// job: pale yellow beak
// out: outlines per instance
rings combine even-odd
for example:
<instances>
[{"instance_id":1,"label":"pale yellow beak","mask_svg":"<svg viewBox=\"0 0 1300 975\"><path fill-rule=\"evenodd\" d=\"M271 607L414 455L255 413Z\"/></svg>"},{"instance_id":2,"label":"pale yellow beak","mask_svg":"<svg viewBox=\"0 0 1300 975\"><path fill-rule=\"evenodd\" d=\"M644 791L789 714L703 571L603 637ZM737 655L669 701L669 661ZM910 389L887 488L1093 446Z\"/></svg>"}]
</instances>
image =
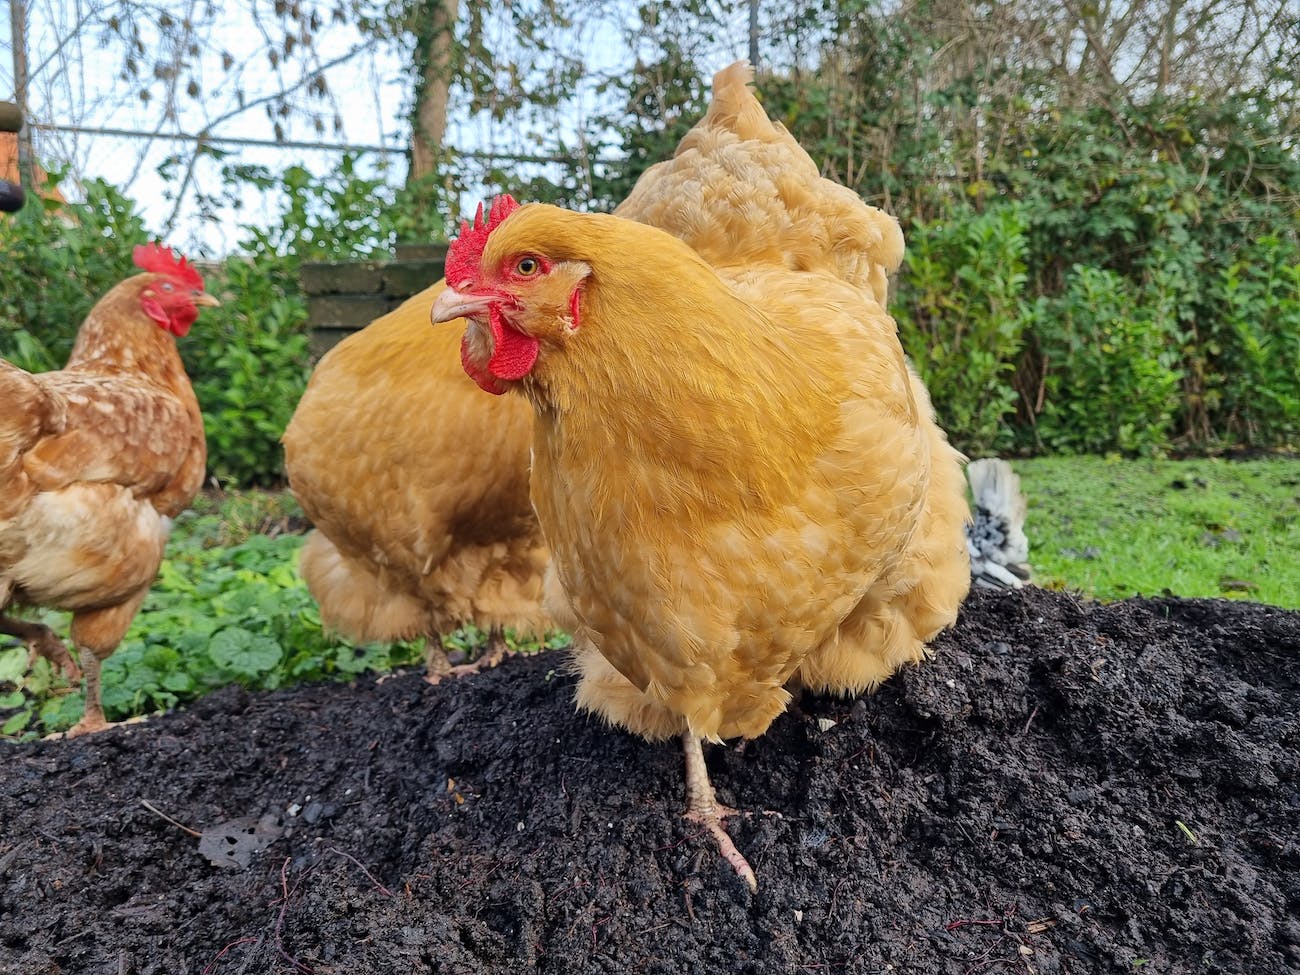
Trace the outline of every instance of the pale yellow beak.
<instances>
[{"instance_id":1,"label":"pale yellow beak","mask_svg":"<svg viewBox=\"0 0 1300 975\"><path fill-rule=\"evenodd\" d=\"M491 298L483 296L462 294L449 287L438 295L432 307L430 316L433 324L443 323L459 318L481 316L489 310L491 303Z\"/></svg>"},{"instance_id":2,"label":"pale yellow beak","mask_svg":"<svg viewBox=\"0 0 1300 975\"><path fill-rule=\"evenodd\" d=\"M217 298L207 293L200 292L194 296L193 301L196 306L205 307L219 307L221 304Z\"/></svg>"}]
</instances>

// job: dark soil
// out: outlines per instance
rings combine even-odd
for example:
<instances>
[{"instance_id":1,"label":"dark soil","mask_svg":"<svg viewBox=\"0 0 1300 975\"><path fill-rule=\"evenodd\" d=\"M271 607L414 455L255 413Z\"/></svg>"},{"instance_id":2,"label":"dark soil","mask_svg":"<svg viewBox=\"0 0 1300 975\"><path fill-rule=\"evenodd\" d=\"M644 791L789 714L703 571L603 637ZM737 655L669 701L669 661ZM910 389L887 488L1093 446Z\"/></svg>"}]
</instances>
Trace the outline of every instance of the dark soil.
<instances>
[{"instance_id":1,"label":"dark soil","mask_svg":"<svg viewBox=\"0 0 1300 975\"><path fill-rule=\"evenodd\" d=\"M416 674L254 695L230 688L175 714L81 740L8 746L0 757L0 971L25 975L456 972L879 973L1223 972L1254 975L1300 971L1300 788L1297 784L1300 613L1224 601L1134 600L1104 607L1035 590L972 597L957 628L936 642L934 661L896 676L876 695L856 702L807 697L758 741L708 752L721 798L752 813L731 829L760 876L753 897L698 831L681 819L682 761L675 744L652 745L575 714L560 656L510 660L496 671L431 689ZM179 823L249 863L217 867Z\"/></svg>"}]
</instances>

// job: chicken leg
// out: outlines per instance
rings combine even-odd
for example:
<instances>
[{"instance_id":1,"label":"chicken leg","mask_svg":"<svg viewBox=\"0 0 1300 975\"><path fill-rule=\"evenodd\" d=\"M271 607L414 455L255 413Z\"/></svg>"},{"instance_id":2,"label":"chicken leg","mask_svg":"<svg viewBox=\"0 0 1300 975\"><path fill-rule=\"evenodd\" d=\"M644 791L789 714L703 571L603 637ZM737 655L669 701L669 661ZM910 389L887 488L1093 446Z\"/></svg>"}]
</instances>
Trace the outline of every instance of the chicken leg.
<instances>
[{"instance_id":1,"label":"chicken leg","mask_svg":"<svg viewBox=\"0 0 1300 975\"><path fill-rule=\"evenodd\" d=\"M682 734L686 765L685 776L687 805L686 820L705 826L714 837L723 858L730 864L753 891L757 891L757 879L749 863L736 847L723 825L726 816L735 815L736 811L718 803L715 792L709 779L700 739L687 731Z\"/></svg>"},{"instance_id":2,"label":"chicken leg","mask_svg":"<svg viewBox=\"0 0 1300 975\"><path fill-rule=\"evenodd\" d=\"M511 653L505 640L503 628L494 626L489 629L487 642L483 651L473 663L451 666L439 636L431 640L426 655L426 682L435 685L447 677L461 677L496 667Z\"/></svg>"},{"instance_id":3,"label":"chicken leg","mask_svg":"<svg viewBox=\"0 0 1300 975\"><path fill-rule=\"evenodd\" d=\"M0 615L0 633L16 636L28 645L29 651L29 670L39 656L45 658L71 682L81 679L81 672L64 643L50 628L42 624Z\"/></svg>"},{"instance_id":4,"label":"chicken leg","mask_svg":"<svg viewBox=\"0 0 1300 975\"><path fill-rule=\"evenodd\" d=\"M101 731L114 725L106 720L102 705L100 677L102 664L117 648L149 591L147 585L122 604L93 610L78 611L73 616L71 628L72 641L76 645L85 679L85 709L82 719L65 733L66 739Z\"/></svg>"}]
</instances>

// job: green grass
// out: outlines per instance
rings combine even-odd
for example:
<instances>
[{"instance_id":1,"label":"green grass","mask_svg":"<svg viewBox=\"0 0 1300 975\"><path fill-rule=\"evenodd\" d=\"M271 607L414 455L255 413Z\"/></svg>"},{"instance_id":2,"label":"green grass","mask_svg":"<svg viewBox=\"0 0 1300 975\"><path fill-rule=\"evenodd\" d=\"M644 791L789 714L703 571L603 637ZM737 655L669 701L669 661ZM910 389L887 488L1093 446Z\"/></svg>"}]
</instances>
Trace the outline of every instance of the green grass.
<instances>
[{"instance_id":1,"label":"green grass","mask_svg":"<svg viewBox=\"0 0 1300 975\"><path fill-rule=\"evenodd\" d=\"M1247 599L1294 609L1300 607L1300 459L1159 461L1072 457L1014 461L1029 503L1027 525L1036 584L1071 589L1099 599L1112 600L1140 594Z\"/></svg>"},{"instance_id":2,"label":"green grass","mask_svg":"<svg viewBox=\"0 0 1300 975\"><path fill-rule=\"evenodd\" d=\"M1300 460L1229 461L1120 461L1095 458L1050 458L1014 462L1029 500L1028 529L1036 583L1108 600L1134 595L1229 596L1300 609ZM194 509L178 519L159 578L119 650L105 663L103 699L110 720L167 709L231 682L262 690L309 680L348 679L360 673L422 664L423 642L357 645L323 632L316 607L296 570L301 512L288 494L251 492L198 499ZM0 736L28 737L69 727L84 707L80 688L68 686L42 659L28 672L25 649L0 636ZM450 649L476 649L485 635L469 627L444 640ZM67 614L41 612L37 615L66 635ZM566 638L556 633L544 646L563 646Z\"/></svg>"}]
</instances>

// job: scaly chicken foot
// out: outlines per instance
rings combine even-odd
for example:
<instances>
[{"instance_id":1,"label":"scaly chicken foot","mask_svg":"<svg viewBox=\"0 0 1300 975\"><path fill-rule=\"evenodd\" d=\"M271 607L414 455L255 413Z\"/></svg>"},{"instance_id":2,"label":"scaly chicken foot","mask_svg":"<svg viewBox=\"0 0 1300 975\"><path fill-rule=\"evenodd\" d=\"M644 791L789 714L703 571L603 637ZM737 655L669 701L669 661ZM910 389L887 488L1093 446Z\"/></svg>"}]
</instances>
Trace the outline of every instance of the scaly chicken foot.
<instances>
[{"instance_id":1,"label":"scaly chicken foot","mask_svg":"<svg viewBox=\"0 0 1300 975\"><path fill-rule=\"evenodd\" d=\"M116 725L107 721L102 706L100 694L100 673L103 661L93 652L84 648L79 650L82 671L86 682L85 696L86 702L83 717L73 726L63 733L61 737L68 739L99 732ZM144 718L136 718L124 723L136 723Z\"/></svg>"},{"instance_id":2,"label":"scaly chicken foot","mask_svg":"<svg viewBox=\"0 0 1300 975\"><path fill-rule=\"evenodd\" d=\"M426 681L435 686L445 678L458 678L496 667L511 653L505 640L503 629L493 626L489 631L487 643L482 653L473 663L452 666L448 660L446 652L439 637L437 643L430 643L426 656Z\"/></svg>"},{"instance_id":3,"label":"scaly chicken foot","mask_svg":"<svg viewBox=\"0 0 1300 975\"><path fill-rule=\"evenodd\" d=\"M27 644L29 652L28 669L32 667L38 657L46 659L70 681L80 680L82 673L62 640L48 627L42 624L17 619L10 617L0 616L0 633L16 636Z\"/></svg>"},{"instance_id":4,"label":"scaly chicken foot","mask_svg":"<svg viewBox=\"0 0 1300 975\"><path fill-rule=\"evenodd\" d=\"M705 827L713 836L722 856L753 891L757 891L757 880L754 871L742 853L738 850L722 823L725 818L737 814L735 810L720 804L708 776L700 739L686 731L682 736L686 767L685 773L687 808L684 818Z\"/></svg>"},{"instance_id":5,"label":"scaly chicken foot","mask_svg":"<svg viewBox=\"0 0 1300 975\"><path fill-rule=\"evenodd\" d=\"M489 631L487 642L483 651L473 663L453 666L450 672L452 676L458 677L494 668L504 661L511 652L505 640L503 629L493 626Z\"/></svg>"},{"instance_id":6,"label":"scaly chicken foot","mask_svg":"<svg viewBox=\"0 0 1300 975\"><path fill-rule=\"evenodd\" d=\"M447 657L446 651L441 641L441 635L434 634L427 641L425 657L426 672L424 680L428 683L435 686L440 683L442 679L451 675L452 667Z\"/></svg>"}]
</instances>

